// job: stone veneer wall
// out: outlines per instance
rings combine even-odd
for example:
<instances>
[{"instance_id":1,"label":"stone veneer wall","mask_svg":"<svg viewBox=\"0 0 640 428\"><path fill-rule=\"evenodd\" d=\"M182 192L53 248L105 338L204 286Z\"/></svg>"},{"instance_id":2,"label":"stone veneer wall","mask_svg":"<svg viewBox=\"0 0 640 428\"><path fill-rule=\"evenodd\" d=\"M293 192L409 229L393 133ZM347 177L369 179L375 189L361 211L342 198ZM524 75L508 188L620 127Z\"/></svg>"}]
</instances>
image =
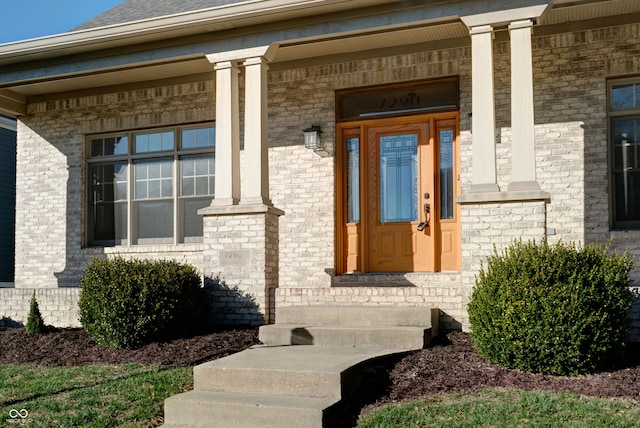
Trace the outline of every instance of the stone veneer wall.
<instances>
[{"instance_id":1,"label":"stone veneer wall","mask_svg":"<svg viewBox=\"0 0 640 428\"><path fill-rule=\"evenodd\" d=\"M488 246L507 244L512 238L607 242L613 236L614 246L640 254L640 232L608 232L606 77L640 75L640 24L533 37L534 92L537 172L541 190L551 193L550 203L534 202L466 205L462 208L463 275L411 275L407 284L391 287L373 284L354 286L331 277L334 264L334 158L319 156L303 147L301 130L312 124L321 124L325 141L334 141L335 90L445 76L460 76L461 147L462 187L468 190L471 177L470 90L470 47L464 47L403 54L281 70L276 64L269 73L270 189L274 205L286 213L279 220L279 304L347 303L437 305L452 318L449 323L467 326L465 307L479 260L486 256ZM202 246L138 247L127 249L84 249L84 163L83 140L85 134L213 120L214 116L214 85L212 80L30 104L28 115L19 122L16 243L16 290L7 290L0 306L0 316L21 317L9 304L10 295L23 293L22 289L46 289L48 300L67 299L68 287L75 287L83 267L94 256L105 256L122 250L127 256L179 258L192 263L208 275L216 275L216 267ZM498 142L497 147L498 184L505 190L511 180L509 41L494 42ZM634 336L640 340L640 308L634 307ZM640 279L640 265L632 275Z\"/></svg>"}]
</instances>

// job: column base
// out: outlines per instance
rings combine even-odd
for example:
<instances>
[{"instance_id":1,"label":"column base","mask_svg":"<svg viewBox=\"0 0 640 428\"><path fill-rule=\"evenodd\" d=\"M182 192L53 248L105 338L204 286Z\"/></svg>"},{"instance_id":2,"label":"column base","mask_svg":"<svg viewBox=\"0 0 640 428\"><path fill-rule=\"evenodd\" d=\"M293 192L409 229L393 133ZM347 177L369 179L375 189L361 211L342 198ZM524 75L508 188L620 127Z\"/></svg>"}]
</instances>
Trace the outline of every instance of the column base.
<instances>
[{"instance_id":1,"label":"column base","mask_svg":"<svg viewBox=\"0 0 640 428\"><path fill-rule=\"evenodd\" d=\"M485 183L481 184L472 184L470 189L469 192L472 193L482 193L499 192L500 190L499 186L495 183Z\"/></svg>"},{"instance_id":2,"label":"column base","mask_svg":"<svg viewBox=\"0 0 640 428\"><path fill-rule=\"evenodd\" d=\"M537 191L541 189L537 181L520 181L518 182L514 182L510 183L508 187L508 191Z\"/></svg>"},{"instance_id":3,"label":"column base","mask_svg":"<svg viewBox=\"0 0 640 428\"><path fill-rule=\"evenodd\" d=\"M215 204L198 210L198 214L204 216L244 215L245 214L262 214L260 213L270 214L278 216L284 215L284 211L267 204L259 203L250 204L249 202L245 204L221 205Z\"/></svg>"}]
</instances>

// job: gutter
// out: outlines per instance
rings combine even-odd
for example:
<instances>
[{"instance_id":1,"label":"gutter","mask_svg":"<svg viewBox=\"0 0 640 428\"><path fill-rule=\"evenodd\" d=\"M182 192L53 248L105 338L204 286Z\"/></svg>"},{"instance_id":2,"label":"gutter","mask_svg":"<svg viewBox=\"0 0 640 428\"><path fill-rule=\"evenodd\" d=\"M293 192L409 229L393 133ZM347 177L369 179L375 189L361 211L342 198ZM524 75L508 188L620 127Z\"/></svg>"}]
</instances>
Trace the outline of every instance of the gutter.
<instances>
[{"instance_id":1,"label":"gutter","mask_svg":"<svg viewBox=\"0 0 640 428\"><path fill-rule=\"evenodd\" d=\"M290 18L312 16L333 11L365 7L392 2L390 0L250 0L201 10L94 28L69 32L22 41L0 44L0 60L4 63L13 63L86 52L95 50L155 41L201 33L232 29L255 23L275 22Z\"/></svg>"}]
</instances>

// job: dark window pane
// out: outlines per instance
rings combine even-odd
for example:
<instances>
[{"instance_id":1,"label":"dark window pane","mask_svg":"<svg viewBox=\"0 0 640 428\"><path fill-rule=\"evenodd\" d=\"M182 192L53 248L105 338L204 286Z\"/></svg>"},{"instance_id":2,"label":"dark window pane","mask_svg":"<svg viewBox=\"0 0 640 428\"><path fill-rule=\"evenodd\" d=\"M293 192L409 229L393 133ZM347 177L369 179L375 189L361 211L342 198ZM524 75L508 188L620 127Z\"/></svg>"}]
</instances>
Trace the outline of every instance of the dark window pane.
<instances>
[{"instance_id":1,"label":"dark window pane","mask_svg":"<svg viewBox=\"0 0 640 428\"><path fill-rule=\"evenodd\" d=\"M111 137L95 139L91 140L90 147L90 156L94 157L120 155L126 155L128 152L128 138L125 136L118 136L114 137Z\"/></svg>"},{"instance_id":2,"label":"dark window pane","mask_svg":"<svg viewBox=\"0 0 640 428\"><path fill-rule=\"evenodd\" d=\"M91 156L102 156L103 154L103 140L101 139L93 139L95 140L91 140Z\"/></svg>"},{"instance_id":3,"label":"dark window pane","mask_svg":"<svg viewBox=\"0 0 640 428\"><path fill-rule=\"evenodd\" d=\"M613 121L613 167L617 171L638 167L637 158L636 154L638 142L635 137L637 132L636 129L639 128L640 121L632 119L618 119Z\"/></svg>"},{"instance_id":4,"label":"dark window pane","mask_svg":"<svg viewBox=\"0 0 640 428\"><path fill-rule=\"evenodd\" d=\"M92 237L93 243L100 242L104 245L107 244L118 244L126 240L127 234L127 207L126 203L98 202L92 201L90 217L92 222Z\"/></svg>"},{"instance_id":5,"label":"dark window pane","mask_svg":"<svg viewBox=\"0 0 640 428\"><path fill-rule=\"evenodd\" d=\"M211 196L206 198L190 198L182 200L183 208L183 231L185 240L196 237L202 237L203 233L203 221L202 216L198 215L197 211L202 208L208 207L212 200Z\"/></svg>"},{"instance_id":6,"label":"dark window pane","mask_svg":"<svg viewBox=\"0 0 640 428\"><path fill-rule=\"evenodd\" d=\"M91 235L92 243L99 242L104 245L110 245L121 242L127 238L127 214L126 191L127 168L125 163L114 163L116 164L91 165L90 172L92 181L89 198L89 220L92 234Z\"/></svg>"},{"instance_id":7,"label":"dark window pane","mask_svg":"<svg viewBox=\"0 0 640 428\"><path fill-rule=\"evenodd\" d=\"M615 220L619 222L622 221L640 221L640 173L634 172L626 172L614 174L615 210Z\"/></svg>"},{"instance_id":8,"label":"dark window pane","mask_svg":"<svg viewBox=\"0 0 640 428\"><path fill-rule=\"evenodd\" d=\"M149 201L137 202L137 228L139 240L163 238L173 238L173 200L164 201L160 200L158 201Z\"/></svg>"}]
</instances>

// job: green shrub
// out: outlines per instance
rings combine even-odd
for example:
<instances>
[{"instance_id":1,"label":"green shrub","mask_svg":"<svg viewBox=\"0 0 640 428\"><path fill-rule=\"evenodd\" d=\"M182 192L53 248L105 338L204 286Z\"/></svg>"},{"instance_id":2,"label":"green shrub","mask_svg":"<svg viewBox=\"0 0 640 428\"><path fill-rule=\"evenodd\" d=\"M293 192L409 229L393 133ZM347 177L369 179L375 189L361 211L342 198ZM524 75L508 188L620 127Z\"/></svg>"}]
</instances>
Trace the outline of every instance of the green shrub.
<instances>
[{"instance_id":1,"label":"green shrub","mask_svg":"<svg viewBox=\"0 0 640 428\"><path fill-rule=\"evenodd\" d=\"M515 242L500 255L496 252L487 260L487 267L480 270L468 309L474 346L481 357L491 362L525 371L561 375L574 375L606 369L622 359L629 332L629 322L627 314L632 302L629 275L633 262L629 257L609 253L607 247L590 244L583 247L562 243L555 245Z\"/></svg>"},{"instance_id":2,"label":"green shrub","mask_svg":"<svg viewBox=\"0 0 640 428\"><path fill-rule=\"evenodd\" d=\"M36 298L35 291L34 292L30 302L30 311L28 315L28 319L25 328L26 333L31 334L44 333L46 329L43 318L40 311Z\"/></svg>"},{"instance_id":3,"label":"green shrub","mask_svg":"<svg viewBox=\"0 0 640 428\"><path fill-rule=\"evenodd\" d=\"M110 347L132 349L155 340L160 340L195 331L201 327L204 321L206 299L199 274L193 267L172 261L127 260L119 257L105 260L95 259L86 269L80 282L81 290L79 302L80 320L83 327L98 344Z\"/></svg>"}]
</instances>

